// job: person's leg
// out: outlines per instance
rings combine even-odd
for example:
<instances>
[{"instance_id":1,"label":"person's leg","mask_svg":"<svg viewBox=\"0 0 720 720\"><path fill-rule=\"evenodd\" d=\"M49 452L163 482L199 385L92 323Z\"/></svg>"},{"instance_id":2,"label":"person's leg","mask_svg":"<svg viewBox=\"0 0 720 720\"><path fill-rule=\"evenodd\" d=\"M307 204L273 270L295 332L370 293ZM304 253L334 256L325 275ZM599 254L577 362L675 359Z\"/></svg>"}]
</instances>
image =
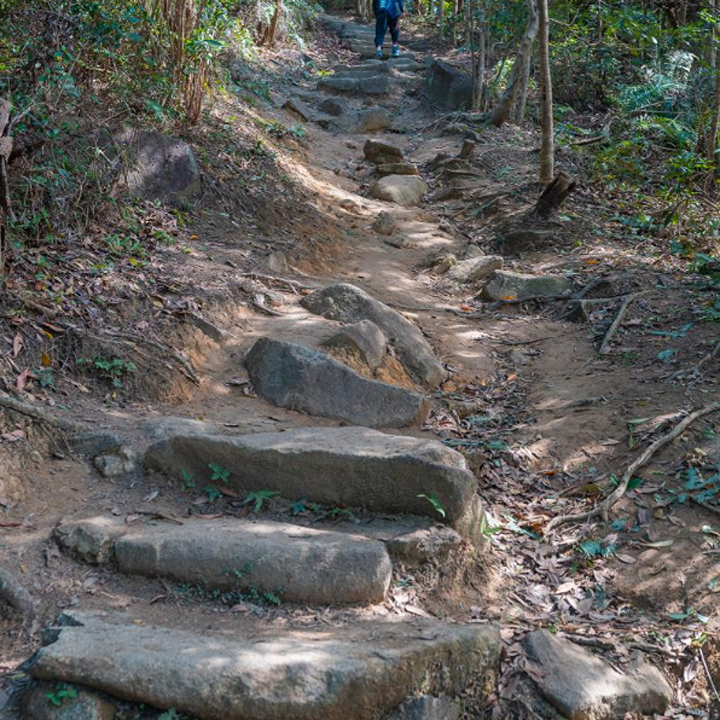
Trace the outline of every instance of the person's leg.
<instances>
[{"instance_id":1,"label":"person's leg","mask_svg":"<svg viewBox=\"0 0 720 720\"><path fill-rule=\"evenodd\" d=\"M388 15L386 11L380 10L376 16L376 26L375 45L378 53L382 54L382 49L388 26Z\"/></svg>"},{"instance_id":2,"label":"person's leg","mask_svg":"<svg viewBox=\"0 0 720 720\"><path fill-rule=\"evenodd\" d=\"M391 34L393 46L392 51L392 55L395 57L399 56L399 21L400 17L389 18L389 26Z\"/></svg>"}]
</instances>

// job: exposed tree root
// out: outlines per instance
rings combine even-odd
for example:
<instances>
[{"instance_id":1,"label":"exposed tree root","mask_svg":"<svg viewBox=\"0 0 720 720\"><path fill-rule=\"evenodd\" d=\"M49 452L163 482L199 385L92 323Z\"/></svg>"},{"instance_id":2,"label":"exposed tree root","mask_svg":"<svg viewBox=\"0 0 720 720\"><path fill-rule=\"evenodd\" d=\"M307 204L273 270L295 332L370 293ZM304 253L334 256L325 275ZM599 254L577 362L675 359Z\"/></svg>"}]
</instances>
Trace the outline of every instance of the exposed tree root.
<instances>
[{"instance_id":1,"label":"exposed tree root","mask_svg":"<svg viewBox=\"0 0 720 720\"><path fill-rule=\"evenodd\" d=\"M656 440L644 450L636 460L627 467L618 485L611 494L591 510L583 513L557 516L548 523L545 529L546 534L563 523L585 521L597 516L607 521L609 511L624 495L632 478L639 468L643 466L662 448L678 437L696 420L716 411L720 410L720 402L716 402L689 414L667 433Z\"/></svg>"},{"instance_id":2,"label":"exposed tree root","mask_svg":"<svg viewBox=\"0 0 720 720\"><path fill-rule=\"evenodd\" d=\"M600 347L599 352L601 355L609 353L609 345L615 335L621 324L625 314L628 308L633 301L644 293L635 293L627 296L623 301L613 322L604 337Z\"/></svg>"},{"instance_id":3,"label":"exposed tree root","mask_svg":"<svg viewBox=\"0 0 720 720\"><path fill-rule=\"evenodd\" d=\"M89 427L53 416L42 409L38 407L9 396L0 396L0 406L26 416L31 417L51 427L63 430L75 432L83 432L88 430Z\"/></svg>"}]
</instances>

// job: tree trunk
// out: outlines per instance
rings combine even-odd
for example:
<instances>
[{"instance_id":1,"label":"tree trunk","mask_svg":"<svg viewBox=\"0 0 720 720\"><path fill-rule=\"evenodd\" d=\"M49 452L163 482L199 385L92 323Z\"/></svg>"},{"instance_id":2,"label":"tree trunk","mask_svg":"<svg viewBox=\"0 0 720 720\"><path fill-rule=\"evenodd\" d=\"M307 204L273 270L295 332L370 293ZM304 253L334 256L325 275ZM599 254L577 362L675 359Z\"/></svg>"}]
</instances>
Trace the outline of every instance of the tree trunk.
<instances>
[{"instance_id":1,"label":"tree trunk","mask_svg":"<svg viewBox=\"0 0 720 720\"><path fill-rule=\"evenodd\" d=\"M710 66L714 79L714 89L711 109L710 122L706 140L705 155L714 165L718 166L718 158L716 154L718 138L718 127L720 115L720 69L718 66L717 44L720 39L720 25L716 22L713 28L713 32L711 40ZM718 1L714 0L712 5L713 15L716 16Z\"/></svg>"},{"instance_id":2,"label":"tree trunk","mask_svg":"<svg viewBox=\"0 0 720 720\"><path fill-rule=\"evenodd\" d=\"M565 172L559 172L557 176L550 182L540 196L535 206L534 213L539 217L544 219L548 217L557 210L569 195L576 188L576 183Z\"/></svg>"},{"instance_id":3,"label":"tree trunk","mask_svg":"<svg viewBox=\"0 0 720 720\"><path fill-rule=\"evenodd\" d=\"M437 25L438 37L441 38L443 37L444 25L444 0L437 0Z\"/></svg>"},{"instance_id":4,"label":"tree trunk","mask_svg":"<svg viewBox=\"0 0 720 720\"><path fill-rule=\"evenodd\" d=\"M493 110L489 119L490 124L499 127L509 120L512 110L515 105L520 88L525 65L530 63L532 49L538 33L539 21L537 7L534 0L528 0L528 7L529 13L527 26L517 51L514 65L510 73L505 91Z\"/></svg>"},{"instance_id":5,"label":"tree trunk","mask_svg":"<svg viewBox=\"0 0 720 720\"><path fill-rule=\"evenodd\" d=\"M540 161L540 174L539 179L541 187L546 187L552 182L554 173L554 132L552 86L549 51L549 27L548 0L538 0L539 28L539 64L541 99L541 138Z\"/></svg>"},{"instance_id":6,"label":"tree trunk","mask_svg":"<svg viewBox=\"0 0 720 720\"><path fill-rule=\"evenodd\" d=\"M4 272L5 262L11 251L6 242L6 219L13 219L7 171L7 166L13 145L12 138L8 136L10 128L10 118L11 106L9 102L0 97L0 275Z\"/></svg>"},{"instance_id":7,"label":"tree trunk","mask_svg":"<svg viewBox=\"0 0 720 720\"><path fill-rule=\"evenodd\" d=\"M477 49L473 51L473 97L472 106L473 110L478 111L481 109L484 94L485 70L486 61L485 52L486 43L485 38L485 25L484 12L481 10L479 14L477 35L478 41L478 45Z\"/></svg>"},{"instance_id":8,"label":"tree trunk","mask_svg":"<svg viewBox=\"0 0 720 720\"><path fill-rule=\"evenodd\" d=\"M521 125L524 121L527 102L529 81L532 65L532 61L530 57L523 67L522 77L515 110L514 119L515 124Z\"/></svg>"}]
</instances>

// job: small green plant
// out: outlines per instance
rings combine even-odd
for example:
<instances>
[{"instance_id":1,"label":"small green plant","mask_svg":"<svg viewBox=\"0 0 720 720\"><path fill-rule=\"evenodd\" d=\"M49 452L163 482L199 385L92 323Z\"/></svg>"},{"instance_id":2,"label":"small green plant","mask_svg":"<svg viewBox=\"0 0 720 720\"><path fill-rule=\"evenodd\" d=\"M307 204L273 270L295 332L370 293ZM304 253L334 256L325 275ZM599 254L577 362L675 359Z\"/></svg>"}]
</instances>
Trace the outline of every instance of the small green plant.
<instances>
[{"instance_id":1,"label":"small green plant","mask_svg":"<svg viewBox=\"0 0 720 720\"><path fill-rule=\"evenodd\" d=\"M243 503L247 505L253 504L253 512L257 514L262 508L264 504L280 494L279 491L261 490L259 491L250 492Z\"/></svg>"},{"instance_id":2,"label":"small green plant","mask_svg":"<svg viewBox=\"0 0 720 720\"><path fill-rule=\"evenodd\" d=\"M198 485L194 480L194 475L185 469L180 470L180 480L182 485L185 490L189 490L194 488Z\"/></svg>"},{"instance_id":3,"label":"small green plant","mask_svg":"<svg viewBox=\"0 0 720 720\"><path fill-rule=\"evenodd\" d=\"M446 517L446 512L438 500L433 496L424 494L420 494L416 497L422 498L428 501L439 515L444 518Z\"/></svg>"},{"instance_id":4,"label":"small green plant","mask_svg":"<svg viewBox=\"0 0 720 720\"><path fill-rule=\"evenodd\" d=\"M210 477L211 482L221 482L225 484L228 482L231 472L230 470L216 463L210 463L209 467L212 472L211 479Z\"/></svg>"},{"instance_id":5,"label":"small green plant","mask_svg":"<svg viewBox=\"0 0 720 720\"><path fill-rule=\"evenodd\" d=\"M119 357L96 356L93 360L82 358L77 361L80 366L88 366L92 368L101 379L108 381L117 389L121 389L127 377L136 371L137 367L133 362Z\"/></svg>"},{"instance_id":6,"label":"small green plant","mask_svg":"<svg viewBox=\"0 0 720 720\"><path fill-rule=\"evenodd\" d=\"M59 682L56 685L54 690L46 693L45 694L49 704L54 707L61 707L66 699L75 699L79 695L75 688L64 683Z\"/></svg>"}]
</instances>

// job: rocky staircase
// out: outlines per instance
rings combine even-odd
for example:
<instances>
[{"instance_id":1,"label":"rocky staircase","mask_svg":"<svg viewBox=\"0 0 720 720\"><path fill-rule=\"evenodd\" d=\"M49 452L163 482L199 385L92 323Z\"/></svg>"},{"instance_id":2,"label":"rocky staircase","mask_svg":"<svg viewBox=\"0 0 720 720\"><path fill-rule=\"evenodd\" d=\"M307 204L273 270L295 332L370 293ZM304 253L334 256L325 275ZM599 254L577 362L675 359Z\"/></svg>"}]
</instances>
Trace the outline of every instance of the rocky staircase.
<instances>
[{"instance_id":1,"label":"rocky staircase","mask_svg":"<svg viewBox=\"0 0 720 720\"><path fill-rule=\"evenodd\" d=\"M319 349L267 337L260 338L245 357L248 375L258 396L274 405L348 423L348 427L312 427L277 433L219 435L204 424L167 419L160 433L149 433L144 470L177 489L182 478L208 479L210 465L224 468L223 489L232 496L257 495L333 508L359 508L373 517L368 522L324 525L287 514L280 520L262 515L125 518L114 515L65 518L55 529L54 540L73 560L131 577L155 579L212 592L269 597L291 607L349 613L323 623L273 623L259 615L199 614L187 609L162 613L139 609L65 612L44 632L44 643L28 669L41 684L28 695L27 717L43 719L41 694L57 682L79 685L76 720L110 720L118 703L131 702L204 720L422 720L478 716L493 682L501 650L499 627L491 623L464 625L408 615L397 617L367 610L386 601L396 565L440 561L460 547L483 550L482 509L475 478L460 454L433 440L387 433L387 429L423 424L429 407L427 391L438 387L447 373L419 328L400 314L353 285L332 285L301 300L303 307L322 321L344 326ZM383 95L392 81L423 66L409 57L337 67L318 87L331 93ZM323 19L359 57L374 57L373 29L327 17ZM405 387L378 381L371 374L392 353L408 378ZM364 364L364 374L338 359L338 349ZM401 154L388 163L397 169L403 163Z\"/></svg>"}]
</instances>

